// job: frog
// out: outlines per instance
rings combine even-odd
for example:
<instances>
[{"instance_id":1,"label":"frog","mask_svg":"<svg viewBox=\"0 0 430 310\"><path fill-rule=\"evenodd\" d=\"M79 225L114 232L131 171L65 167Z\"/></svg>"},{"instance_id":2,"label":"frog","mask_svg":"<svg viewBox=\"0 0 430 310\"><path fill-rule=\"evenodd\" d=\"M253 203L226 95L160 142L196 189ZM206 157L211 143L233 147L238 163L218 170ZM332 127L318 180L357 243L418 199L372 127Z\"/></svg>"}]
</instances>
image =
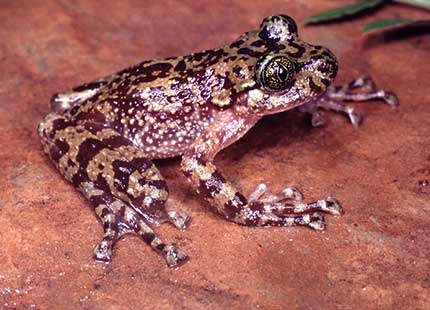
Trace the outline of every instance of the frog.
<instances>
[{"instance_id":1,"label":"frog","mask_svg":"<svg viewBox=\"0 0 430 310\"><path fill-rule=\"evenodd\" d=\"M110 75L53 95L51 101L51 110L37 127L44 151L61 174L82 193L89 202L103 226L104 234L94 251L96 261L108 262L112 260L114 244L125 234L135 234L165 259L170 268L176 269L188 260L188 256L174 243L165 243L154 230L160 224L169 223L181 230L187 229L191 219L184 211L170 210L165 206L169 193L167 184L153 160L181 156L180 168L189 183L217 214L229 221L240 225L258 227L285 227L302 226L321 232L326 228L325 214L340 216L344 211L338 200L330 196L305 204L301 191L293 186L287 186L279 193L273 194L265 183L261 183L247 196L223 176L214 164L215 155L245 135L262 117L296 108L310 115L313 127L325 124L322 110L332 110L346 115L354 126L358 126L363 117L350 106L344 105L342 101L363 101L377 99L395 107L400 103L393 92L378 89L370 77L362 76L343 86L333 86L338 69L337 58L328 48L303 41L299 36L296 22L288 15L279 14L265 17L258 29L246 32L228 45L183 56L145 61Z\"/></svg>"}]
</instances>

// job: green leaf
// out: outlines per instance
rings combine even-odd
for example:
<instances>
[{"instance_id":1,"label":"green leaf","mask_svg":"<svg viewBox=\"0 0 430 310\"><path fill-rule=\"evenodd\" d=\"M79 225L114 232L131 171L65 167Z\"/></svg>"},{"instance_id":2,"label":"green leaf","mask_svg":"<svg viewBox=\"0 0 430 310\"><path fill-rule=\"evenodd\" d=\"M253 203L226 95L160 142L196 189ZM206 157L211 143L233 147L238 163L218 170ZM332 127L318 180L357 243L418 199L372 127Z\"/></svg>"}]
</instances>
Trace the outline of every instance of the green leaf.
<instances>
[{"instance_id":1,"label":"green leaf","mask_svg":"<svg viewBox=\"0 0 430 310\"><path fill-rule=\"evenodd\" d=\"M402 18L396 18L392 19L380 19L376 20L364 26L363 31L365 33L367 33L379 30L386 30L407 27L413 27L430 26L430 19L424 20L414 20Z\"/></svg>"},{"instance_id":2,"label":"green leaf","mask_svg":"<svg viewBox=\"0 0 430 310\"><path fill-rule=\"evenodd\" d=\"M335 8L320 13L309 17L305 20L305 24L319 23L322 22L331 21L354 15L365 10L375 7L385 2L385 0L365 0L358 3Z\"/></svg>"},{"instance_id":3,"label":"green leaf","mask_svg":"<svg viewBox=\"0 0 430 310\"><path fill-rule=\"evenodd\" d=\"M430 0L392 0L395 2L403 3L409 5L415 6L423 8L430 10Z\"/></svg>"}]
</instances>

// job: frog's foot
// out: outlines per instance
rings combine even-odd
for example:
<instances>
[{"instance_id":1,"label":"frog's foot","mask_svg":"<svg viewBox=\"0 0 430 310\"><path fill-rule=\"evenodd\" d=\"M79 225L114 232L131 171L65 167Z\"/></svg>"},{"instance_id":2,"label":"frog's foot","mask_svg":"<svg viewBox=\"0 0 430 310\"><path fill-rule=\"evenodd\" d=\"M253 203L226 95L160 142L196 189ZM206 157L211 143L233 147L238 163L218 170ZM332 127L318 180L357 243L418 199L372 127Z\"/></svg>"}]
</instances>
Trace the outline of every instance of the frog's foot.
<instances>
[{"instance_id":1,"label":"frog's foot","mask_svg":"<svg viewBox=\"0 0 430 310\"><path fill-rule=\"evenodd\" d=\"M374 99L378 99L382 100L389 105L395 107L399 105L399 101L397 97L393 92L387 91L381 89L377 89L375 84L371 78L367 76L363 75L347 84L340 86L330 86L327 91L326 94L330 99L348 101L366 101ZM360 89L365 90L362 92L352 92L356 89Z\"/></svg>"},{"instance_id":2,"label":"frog's foot","mask_svg":"<svg viewBox=\"0 0 430 310\"><path fill-rule=\"evenodd\" d=\"M251 212L259 211L259 217L258 226L307 226L315 230L321 231L325 229L324 213L328 213L332 215L338 216L342 214L343 210L339 202L335 199L330 197L310 203L302 203L303 195L296 187L287 187L278 194L269 194L267 187L264 183L260 183L256 188L248 197L248 203L249 209L244 209L237 219L239 220L249 218Z\"/></svg>"},{"instance_id":3,"label":"frog's foot","mask_svg":"<svg viewBox=\"0 0 430 310\"><path fill-rule=\"evenodd\" d=\"M289 203L282 201L276 202L264 199L260 199L248 202L248 208L244 208L241 213L240 212L236 218L236 222L244 221L244 224L248 224L249 219L257 216L258 218L257 226L307 226L316 230L324 230L325 226L324 213L328 213L337 216L342 214L343 210L338 201L330 197L327 198L310 203L304 203L294 200ZM281 198L281 200L285 200L285 198Z\"/></svg>"},{"instance_id":4,"label":"frog's foot","mask_svg":"<svg viewBox=\"0 0 430 310\"><path fill-rule=\"evenodd\" d=\"M358 126L362 122L363 118L361 114L355 111L353 106L345 106L338 101L366 101L374 99L378 99L382 100L389 105L396 108L399 104L399 101L396 95L392 92L377 89L375 83L367 76L362 76L347 84L340 86L331 86L327 89L326 93L319 97L315 100L304 105L299 108L300 111L310 113L312 116L312 126L316 127L324 125L325 121L321 113L318 109L322 108L326 110L332 110L346 115L354 126ZM359 88L361 92L354 91Z\"/></svg>"},{"instance_id":5,"label":"frog's foot","mask_svg":"<svg viewBox=\"0 0 430 310\"><path fill-rule=\"evenodd\" d=\"M132 145L132 142L109 130L105 131L102 124L80 125L76 126L64 116L51 112L39 126L39 133L43 140L44 148L61 173L79 189L91 202L103 224L105 232L103 239L97 247L95 253L96 258L103 261L111 261L113 244L125 234L132 233L137 234L156 251L165 257L169 266L174 268L186 261L186 255L173 245L167 245L159 239L148 224L157 224L151 220L159 214L174 223L178 228L184 228L189 218L180 212L167 213L164 208L168 195L167 185L160 173L150 159Z\"/></svg>"},{"instance_id":6,"label":"frog's foot","mask_svg":"<svg viewBox=\"0 0 430 310\"><path fill-rule=\"evenodd\" d=\"M279 213L283 214L296 213L306 213L318 211L325 212L337 216L343 214L343 209L340 204L337 200L331 197L326 197L328 198L323 199L310 203L294 202L290 204L284 203L278 203L270 206L270 210L274 213L279 214Z\"/></svg>"},{"instance_id":7,"label":"frog's foot","mask_svg":"<svg viewBox=\"0 0 430 310\"><path fill-rule=\"evenodd\" d=\"M95 249L94 255L97 260L107 262L112 259L112 249L115 243L124 235L130 233L134 233L138 235L153 249L161 255L165 257L167 264L170 268L176 268L187 261L187 256L173 244L165 244L156 234L141 216L133 209L118 199L114 199L112 203L106 204L99 204L96 208L96 212L99 216L103 224L104 230L104 235L101 241Z\"/></svg>"},{"instance_id":8,"label":"frog's foot","mask_svg":"<svg viewBox=\"0 0 430 310\"><path fill-rule=\"evenodd\" d=\"M168 267L175 269L182 265L188 260L188 256L174 244L166 244L160 239L146 222L140 219L136 231L138 235L140 235L142 239L156 251L165 257Z\"/></svg>"},{"instance_id":9,"label":"frog's foot","mask_svg":"<svg viewBox=\"0 0 430 310\"><path fill-rule=\"evenodd\" d=\"M265 184L261 183L256 188L248 197L248 204L257 203L264 203L266 210L270 210L275 213L306 213L318 211L326 212L336 216L343 214L343 209L337 200L331 197L311 203L307 204L302 202L303 198L303 194L295 187L287 187L279 194L275 195L271 194L267 194L268 190ZM288 199L290 203L285 202Z\"/></svg>"},{"instance_id":10,"label":"frog's foot","mask_svg":"<svg viewBox=\"0 0 430 310\"><path fill-rule=\"evenodd\" d=\"M269 194L267 187L264 183L260 183L256 188L248 197L248 207L243 209L236 217L235 221L244 224L249 225L249 219L255 217L259 217L255 224L258 226L307 226L313 229L321 231L325 229L324 213L328 213L332 215L338 216L342 214L343 210L339 202L335 199L330 197L310 203L302 203L303 195L296 187L287 187L278 194Z\"/></svg>"},{"instance_id":11,"label":"frog's foot","mask_svg":"<svg viewBox=\"0 0 430 310\"><path fill-rule=\"evenodd\" d=\"M294 226L306 226L315 230L320 231L324 231L326 226L324 217L324 213L320 212L315 212L310 214L305 214L294 216L274 216L272 215L269 219L265 219L265 220L261 222L261 226L281 226L285 227Z\"/></svg>"}]
</instances>

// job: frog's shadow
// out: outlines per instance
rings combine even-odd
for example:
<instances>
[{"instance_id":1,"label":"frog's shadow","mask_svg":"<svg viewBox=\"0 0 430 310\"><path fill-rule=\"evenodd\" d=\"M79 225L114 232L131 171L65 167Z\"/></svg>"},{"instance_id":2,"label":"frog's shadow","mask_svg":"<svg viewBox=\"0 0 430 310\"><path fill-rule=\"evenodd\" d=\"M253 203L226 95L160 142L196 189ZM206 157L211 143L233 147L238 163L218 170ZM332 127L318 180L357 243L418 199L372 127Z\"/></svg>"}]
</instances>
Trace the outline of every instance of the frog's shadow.
<instances>
[{"instance_id":1,"label":"frog's shadow","mask_svg":"<svg viewBox=\"0 0 430 310\"><path fill-rule=\"evenodd\" d=\"M310 134L315 128L311 126L310 117L295 110L288 111L263 117L257 124L253 127L240 139L220 152L217 156L216 160L220 159L223 161L239 161L244 156L248 154L255 154L260 157L263 152L280 145L284 147L299 141L305 140L306 136ZM155 159L154 161L158 167L168 167L177 165L181 160L179 156L163 159Z\"/></svg>"},{"instance_id":2,"label":"frog's shadow","mask_svg":"<svg viewBox=\"0 0 430 310\"><path fill-rule=\"evenodd\" d=\"M263 117L244 137L233 144L220 153L220 157L224 160L239 161L244 155L254 154L259 157L263 157L266 151L275 148L280 147L284 148L290 145L300 141L306 140L306 136L310 134L314 129L310 123L310 117L295 110L291 110L285 112Z\"/></svg>"}]
</instances>

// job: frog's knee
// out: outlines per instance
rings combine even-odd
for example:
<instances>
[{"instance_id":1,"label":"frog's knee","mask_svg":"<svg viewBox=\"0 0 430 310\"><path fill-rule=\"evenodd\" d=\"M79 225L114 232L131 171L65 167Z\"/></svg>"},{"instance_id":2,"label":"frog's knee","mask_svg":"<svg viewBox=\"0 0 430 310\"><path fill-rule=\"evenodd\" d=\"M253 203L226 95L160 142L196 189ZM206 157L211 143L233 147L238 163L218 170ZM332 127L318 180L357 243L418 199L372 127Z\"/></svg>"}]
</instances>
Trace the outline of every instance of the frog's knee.
<instances>
[{"instance_id":1,"label":"frog's knee","mask_svg":"<svg viewBox=\"0 0 430 310\"><path fill-rule=\"evenodd\" d=\"M119 153L111 160L113 186L112 191L120 198L123 194L127 195L127 200L131 203L138 209L145 213L164 209L164 204L168 197L168 188L167 184L160 173L151 160L145 157L135 157L128 160L120 160L123 154Z\"/></svg>"},{"instance_id":2,"label":"frog's knee","mask_svg":"<svg viewBox=\"0 0 430 310\"><path fill-rule=\"evenodd\" d=\"M92 87L88 86L88 88L81 90L76 89L61 93L54 94L51 98L51 109L58 114L62 114L74 107L82 103L93 96L99 91L99 87L94 86Z\"/></svg>"},{"instance_id":3,"label":"frog's knee","mask_svg":"<svg viewBox=\"0 0 430 310\"><path fill-rule=\"evenodd\" d=\"M69 121L63 117L55 113L49 113L44 119L38 126L37 130L42 142L42 145L45 153L49 155L54 162L57 162L59 159L69 148L66 142L56 139L56 132L65 128L69 126Z\"/></svg>"},{"instance_id":4,"label":"frog's knee","mask_svg":"<svg viewBox=\"0 0 430 310\"><path fill-rule=\"evenodd\" d=\"M38 133L42 140L47 139L52 139L55 134L56 131L63 129L70 125L70 123L65 117L60 115L56 113L49 113L38 126Z\"/></svg>"}]
</instances>

